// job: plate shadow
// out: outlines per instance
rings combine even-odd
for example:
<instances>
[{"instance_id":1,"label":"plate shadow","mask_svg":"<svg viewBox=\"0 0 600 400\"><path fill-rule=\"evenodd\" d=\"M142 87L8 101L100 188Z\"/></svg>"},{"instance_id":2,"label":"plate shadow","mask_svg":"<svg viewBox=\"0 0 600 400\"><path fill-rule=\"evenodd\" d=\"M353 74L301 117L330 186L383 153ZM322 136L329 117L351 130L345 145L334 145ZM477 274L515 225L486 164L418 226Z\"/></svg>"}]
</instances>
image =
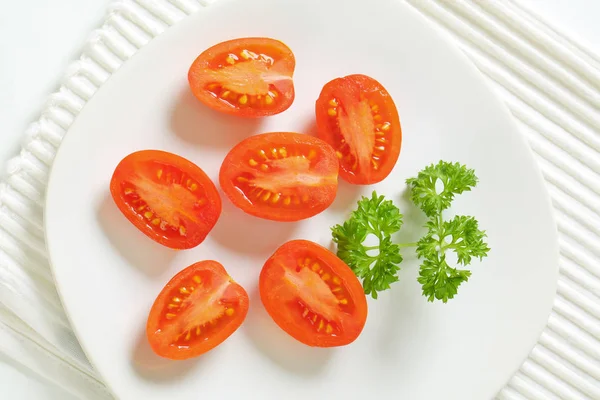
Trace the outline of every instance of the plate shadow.
<instances>
[{"instance_id":1,"label":"plate shadow","mask_svg":"<svg viewBox=\"0 0 600 400\"><path fill-rule=\"evenodd\" d=\"M317 376L328 363L335 351L333 348L322 348L310 347L297 341L278 327L268 314L262 304L257 286L249 290L250 300L250 307L246 321L242 328L245 334L250 338L253 345L275 363L292 373L306 377Z\"/></svg>"},{"instance_id":2,"label":"plate shadow","mask_svg":"<svg viewBox=\"0 0 600 400\"><path fill-rule=\"evenodd\" d=\"M106 193L97 210L97 219L100 225L113 247L132 265L149 276L156 276L162 274L175 256L177 251L163 246L155 242L146 236L133 225L126 218L118 209L109 193Z\"/></svg>"},{"instance_id":3,"label":"plate shadow","mask_svg":"<svg viewBox=\"0 0 600 400\"><path fill-rule=\"evenodd\" d=\"M242 140L258 132L262 124L261 119L237 117L213 110L196 99L187 86L180 93L171 111L171 128L174 134L184 141L196 146L209 147L225 150L229 150Z\"/></svg>"},{"instance_id":4,"label":"plate shadow","mask_svg":"<svg viewBox=\"0 0 600 400\"><path fill-rule=\"evenodd\" d=\"M244 254L261 254L266 252L270 254L275 250L274 243L282 244L288 240L293 234L297 227L297 224L293 222L282 222L272 221L252 216L245 213L233 205L223 193L222 213L217 223L211 232L211 238L218 242L221 246L226 247L237 253Z\"/></svg>"},{"instance_id":5,"label":"plate shadow","mask_svg":"<svg viewBox=\"0 0 600 400\"><path fill-rule=\"evenodd\" d=\"M330 207L335 211L343 211L348 213L344 216L344 220L336 222L340 224L350 216L350 212L357 208L357 202L361 199L361 195L370 196L370 192L363 194L364 187L358 185L350 184L338 176L338 190L334 201Z\"/></svg>"},{"instance_id":6,"label":"plate shadow","mask_svg":"<svg viewBox=\"0 0 600 400\"><path fill-rule=\"evenodd\" d=\"M410 197L411 190L405 187L399 199L392 199L396 205L400 205L400 211L403 215L403 225L399 232L393 236L393 240L398 243L406 243L415 242L426 233L427 229L424 227L428 219L422 210L415 206ZM402 253L407 261L405 254L411 258L408 259L416 259L416 255L414 253L414 248L403 249Z\"/></svg>"},{"instance_id":7,"label":"plate shadow","mask_svg":"<svg viewBox=\"0 0 600 400\"><path fill-rule=\"evenodd\" d=\"M183 378L187 375L212 362L216 349L214 349L200 356L184 360L172 360L158 356L152 349L149 344L144 326L140 331L135 347L132 352L130 362L135 372L141 377L146 380L154 382L175 382Z\"/></svg>"}]
</instances>

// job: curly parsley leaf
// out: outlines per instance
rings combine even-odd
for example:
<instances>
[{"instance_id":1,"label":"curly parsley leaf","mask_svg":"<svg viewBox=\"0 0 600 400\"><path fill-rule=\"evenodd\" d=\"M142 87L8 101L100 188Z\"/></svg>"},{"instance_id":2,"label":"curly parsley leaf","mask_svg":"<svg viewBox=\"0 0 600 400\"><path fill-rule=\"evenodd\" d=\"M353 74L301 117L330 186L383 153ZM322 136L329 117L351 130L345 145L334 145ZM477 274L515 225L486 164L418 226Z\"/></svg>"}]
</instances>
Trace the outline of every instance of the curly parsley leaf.
<instances>
[{"instance_id":1,"label":"curly parsley leaf","mask_svg":"<svg viewBox=\"0 0 600 400\"><path fill-rule=\"evenodd\" d=\"M441 161L436 165L430 165L420 172L416 178L407 179L407 183L412 189L411 198L416 205L422 209L429 219L426 225L429 232L418 241L416 250L418 258L424 260L421 265L418 280L422 285L423 294L431 301L435 299L441 300L445 303L456 295L460 284L467 281L471 274L469 270L459 270L450 266L446 259L447 251L455 251L457 258L457 263L465 266L470 264L473 257L481 259L486 256L490 250L484 239L486 236L485 231L480 230L476 218L469 216L456 216L447 222L443 220L442 212L450 206L455 195L471 190L478 182L473 170L457 163L450 163ZM438 182L442 183L441 188Z\"/></svg>"},{"instance_id":2,"label":"curly parsley leaf","mask_svg":"<svg viewBox=\"0 0 600 400\"><path fill-rule=\"evenodd\" d=\"M461 283L466 282L471 275L471 272L467 270L460 270L450 267L446 261L445 255L432 253L427 255L420 268L419 273L418 282L422 284L423 295L427 297L428 301L432 302L436 299L441 300L445 303L456 295L459 287Z\"/></svg>"},{"instance_id":3,"label":"curly parsley leaf","mask_svg":"<svg viewBox=\"0 0 600 400\"><path fill-rule=\"evenodd\" d=\"M436 165L432 164L426 167L414 178L407 179L406 182L412 189L411 197L413 202L429 217L434 216L449 207L455 195L468 191L478 183L473 169L469 169L465 166L458 163L439 161ZM442 187L438 193L438 186Z\"/></svg>"},{"instance_id":4,"label":"curly parsley leaf","mask_svg":"<svg viewBox=\"0 0 600 400\"><path fill-rule=\"evenodd\" d=\"M446 255L447 251L455 251L458 264L469 265L474 257L481 259L486 256L490 249L484 241L485 232L478 229L478 222L471 216L456 216L452 220L439 223L438 220L431 220L425 225L430 231L418 241L416 252L419 258L424 260L420 268L418 281L422 284L423 293L431 302L435 299L442 300L444 303L453 298L462 282L466 282L471 275L471 271L454 269L447 264Z\"/></svg>"},{"instance_id":5,"label":"curly parsley leaf","mask_svg":"<svg viewBox=\"0 0 600 400\"><path fill-rule=\"evenodd\" d=\"M376 299L379 291L390 289L391 283L398 281L397 274L399 270L398 264L402 262L399 246L391 242L391 235L398 231L402 225L402 215L398 209L391 200L385 200L385 196L379 196L373 191L371 198L363 197L358 203L357 209L353 211L349 219L341 225L332 226L332 234L334 242L338 245L338 257L347 263L357 276L363 280L363 286L365 293ZM369 247L363 244L369 234L375 235L380 243L376 246ZM370 252L377 254L371 256Z\"/></svg>"},{"instance_id":6,"label":"curly parsley leaf","mask_svg":"<svg viewBox=\"0 0 600 400\"><path fill-rule=\"evenodd\" d=\"M444 222L442 233L444 238L442 245L443 250L449 249L456 252L459 263L466 266L470 264L473 256L482 260L487 254L490 250L487 244L484 240L486 236L485 231L479 230L478 222L473 216L455 216L452 220Z\"/></svg>"}]
</instances>

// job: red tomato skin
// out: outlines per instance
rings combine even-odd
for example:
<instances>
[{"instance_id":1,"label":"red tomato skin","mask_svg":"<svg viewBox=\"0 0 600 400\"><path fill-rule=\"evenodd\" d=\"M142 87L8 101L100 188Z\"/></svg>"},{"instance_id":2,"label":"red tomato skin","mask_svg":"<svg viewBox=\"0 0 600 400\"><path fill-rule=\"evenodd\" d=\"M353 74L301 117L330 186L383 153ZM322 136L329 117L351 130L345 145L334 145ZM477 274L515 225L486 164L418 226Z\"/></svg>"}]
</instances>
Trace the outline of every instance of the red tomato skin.
<instances>
[{"instance_id":1,"label":"red tomato skin","mask_svg":"<svg viewBox=\"0 0 600 400\"><path fill-rule=\"evenodd\" d=\"M334 201L337 193L339 164L334 151L328 144L321 140L312 136L293 132L272 132L252 136L237 144L226 156L221 167L219 177L221 189L235 206L250 215L265 219L284 222L294 222L312 217L326 210ZM263 147L293 146L295 144L312 147L318 152L317 159L313 169L322 173L327 176L331 176L331 182L314 189L312 193L314 197L306 208L296 208L292 209L267 207L269 203L261 202L251 202L246 195L239 190L232 182L234 175L247 168L247 160L243 158L248 152Z\"/></svg>"},{"instance_id":2,"label":"red tomato skin","mask_svg":"<svg viewBox=\"0 0 600 400\"><path fill-rule=\"evenodd\" d=\"M178 273L166 284L157 297L150 310L147 322L146 331L147 340L155 354L167 359L176 360L183 360L196 357L206 353L219 345L228 339L244 322L248 312L249 306L249 297L245 289L232 280L225 269L219 262L212 260L205 260L193 264L187 267ZM232 282L233 289L239 296L239 302L235 317L231 324L226 325L225 329L221 330L214 336L197 346L184 349L162 342L156 333L160 326L160 322L170 300L167 295L173 288L177 289L186 278L203 271L207 271L214 274L227 276Z\"/></svg>"},{"instance_id":3,"label":"red tomato skin","mask_svg":"<svg viewBox=\"0 0 600 400\"><path fill-rule=\"evenodd\" d=\"M110 192L114 202L123 215L139 230L145 235L154 241L166 247L177 250L191 249L203 242L218 220L222 207L220 195L215 185L201 168L184 158L169 152L157 150L142 150L130 154L120 161L113 174L110 184ZM183 169L203 183L207 196L208 204L204 215L207 230L196 235L185 239L166 237L155 229L142 217L132 211L125 198L120 186L123 180L123 176L127 176L132 167L138 162L158 161L164 162L178 168Z\"/></svg>"},{"instance_id":4,"label":"red tomato skin","mask_svg":"<svg viewBox=\"0 0 600 400\"><path fill-rule=\"evenodd\" d=\"M228 40L217 44L203 51L193 62L188 72L188 80L191 91L197 99L212 109L216 111L243 118L257 118L275 115L285 111L293 104L295 97L295 89L292 81L279 83L282 96L273 108L254 108L250 107L236 108L214 96L203 88L200 78L204 72L212 68L218 58L226 53L233 52L244 47L254 49L269 48L279 59L279 68L293 76L295 68L295 56L288 46L278 40L265 37L249 37Z\"/></svg>"},{"instance_id":5,"label":"red tomato skin","mask_svg":"<svg viewBox=\"0 0 600 400\"><path fill-rule=\"evenodd\" d=\"M337 149L335 134L331 129L331 119L328 114L330 98L335 97L337 91L349 85L358 86L363 93L370 93L369 97L373 99L391 125L391 131L388 136L386 155L386 160L377 171L370 170L368 175L354 172L349 166L340 161L340 177L351 184L364 185L374 184L383 181L392 171L396 164L399 157L402 145L402 132L400 120L395 103L387 90L376 80L368 76L360 74L354 74L332 80L324 86L315 104L318 132L318 137L322 139Z\"/></svg>"},{"instance_id":6,"label":"red tomato skin","mask_svg":"<svg viewBox=\"0 0 600 400\"><path fill-rule=\"evenodd\" d=\"M278 326L289 335L300 342L311 347L333 347L344 346L354 342L360 335L366 323L368 312L367 300L360 282L351 269L340 259L326 248L308 240L293 240L287 242L277 249L273 255L265 262L259 278L259 288L261 300L267 312ZM343 335L333 336L312 332L300 323L298 319L291 315L283 302L286 298L290 300L294 295L283 294L277 290L283 285L280 280L280 270L286 259L290 264L295 256L310 254L328 267L333 266L332 270L339 278L348 292L354 306L353 313L346 315L342 313L345 331Z\"/></svg>"}]
</instances>

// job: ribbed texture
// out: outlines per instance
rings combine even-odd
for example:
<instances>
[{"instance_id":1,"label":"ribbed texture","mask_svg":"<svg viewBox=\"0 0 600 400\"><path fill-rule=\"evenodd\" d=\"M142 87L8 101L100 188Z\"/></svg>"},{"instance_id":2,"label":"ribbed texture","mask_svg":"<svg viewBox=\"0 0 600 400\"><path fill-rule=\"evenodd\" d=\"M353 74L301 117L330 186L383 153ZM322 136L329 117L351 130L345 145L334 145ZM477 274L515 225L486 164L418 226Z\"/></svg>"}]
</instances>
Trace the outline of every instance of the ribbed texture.
<instances>
[{"instance_id":1,"label":"ribbed texture","mask_svg":"<svg viewBox=\"0 0 600 400\"><path fill-rule=\"evenodd\" d=\"M506 103L529 142L545 178L555 209L561 249L558 292L547 328L521 369L498 395L497 399L600 399L600 112L600 59L588 50L554 30L526 9L510 0L484 1L407 0L410 4L454 41L482 72ZM28 129L20 156L11 161L7 174L0 185L0 312L0 349L41 376L83 398L109 398L75 340L59 302L47 263L42 223L44 195L49 169L65 131L98 88L131 56L154 37L186 16L213 2L209 0L120 0L112 3L106 24L93 34L80 60L73 64L61 89L51 97L41 118ZM32 353L33 349L48 361L40 363L22 355Z\"/></svg>"},{"instance_id":2,"label":"ribbed texture","mask_svg":"<svg viewBox=\"0 0 600 400\"><path fill-rule=\"evenodd\" d=\"M9 162L6 175L0 182L0 351L29 369L43 380L62 387L81 399L111 399L112 397L85 357L70 327L59 300L47 259L43 227L43 212L44 198L50 167L65 133L86 103L98 89L121 65L154 37L175 23L203 6L198 0L159 1L155 0L124 0L111 3L107 19L103 27L93 32L80 59L70 66L65 80L59 91L51 96L40 119L31 125L25 135L20 155Z\"/></svg>"},{"instance_id":3,"label":"ribbed texture","mask_svg":"<svg viewBox=\"0 0 600 400\"><path fill-rule=\"evenodd\" d=\"M410 4L449 35L489 80L506 102L532 147L544 176L555 208L561 251L558 292L548 327L518 373L498 395L499 399L600 399L600 133L600 73L596 57L555 32L545 24L511 1L431 1L409 0Z\"/></svg>"}]
</instances>

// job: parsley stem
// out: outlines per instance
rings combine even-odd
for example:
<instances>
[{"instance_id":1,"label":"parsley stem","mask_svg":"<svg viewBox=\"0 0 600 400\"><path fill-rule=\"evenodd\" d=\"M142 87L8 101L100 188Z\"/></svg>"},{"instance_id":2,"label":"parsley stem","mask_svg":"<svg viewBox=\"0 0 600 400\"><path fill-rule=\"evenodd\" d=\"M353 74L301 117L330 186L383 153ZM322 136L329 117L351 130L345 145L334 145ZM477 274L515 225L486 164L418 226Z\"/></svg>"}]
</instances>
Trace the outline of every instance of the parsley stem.
<instances>
[{"instance_id":1,"label":"parsley stem","mask_svg":"<svg viewBox=\"0 0 600 400\"><path fill-rule=\"evenodd\" d=\"M412 247L415 247L419 244L416 242L411 242L409 243L400 243L396 245L400 248Z\"/></svg>"}]
</instances>

